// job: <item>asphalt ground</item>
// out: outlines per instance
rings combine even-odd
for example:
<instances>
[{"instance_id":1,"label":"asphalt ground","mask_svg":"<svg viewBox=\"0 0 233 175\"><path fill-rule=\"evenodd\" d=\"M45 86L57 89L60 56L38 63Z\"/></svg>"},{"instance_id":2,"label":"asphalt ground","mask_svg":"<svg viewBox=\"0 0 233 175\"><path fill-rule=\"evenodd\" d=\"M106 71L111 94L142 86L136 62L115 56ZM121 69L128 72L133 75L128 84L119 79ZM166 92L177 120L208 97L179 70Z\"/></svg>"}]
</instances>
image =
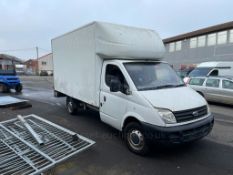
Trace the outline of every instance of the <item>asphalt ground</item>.
<instances>
[{"instance_id":1,"label":"asphalt ground","mask_svg":"<svg viewBox=\"0 0 233 175\"><path fill-rule=\"evenodd\" d=\"M32 114L38 115L55 123L63 126L80 134L96 141L96 144L91 148L55 167L45 174L80 175L127 175L168 174L183 174L188 175L205 174L217 174L222 175L233 174L233 113L232 106L228 106L220 104L210 104L211 109L215 117L215 124L213 130L209 136L195 143L182 145L154 145L152 150L147 157L138 156L128 151L121 138L121 134L116 130L101 122L98 113L91 111L82 112L75 116L69 115L65 108L65 98L53 98L52 81L45 79L31 79L23 78L24 89L22 94L16 94L13 92L9 94L0 94L0 95L9 95L30 100L32 107L23 109L13 110L10 108L0 108L0 121L16 117L17 114L25 115Z\"/></svg>"}]
</instances>

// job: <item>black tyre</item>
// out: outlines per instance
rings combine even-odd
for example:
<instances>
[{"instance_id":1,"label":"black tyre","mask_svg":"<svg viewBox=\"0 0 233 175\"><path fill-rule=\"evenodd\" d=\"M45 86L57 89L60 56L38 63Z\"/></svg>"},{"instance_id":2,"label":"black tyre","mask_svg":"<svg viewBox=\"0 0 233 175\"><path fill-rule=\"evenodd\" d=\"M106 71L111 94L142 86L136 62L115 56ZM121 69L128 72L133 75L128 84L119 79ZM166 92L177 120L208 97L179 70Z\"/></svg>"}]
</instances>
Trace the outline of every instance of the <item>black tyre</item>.
<instances>
[{"instance_id":1,"label":"black tyre","mask_svg":"<svg viewBox=\"0 0 233 175\"><path fill-rule=\"evenodd\" d=\"M21 93L23 88L22 84L20 84L15 87L15 91L18 93Z\"/></svg>"},{"instance_id":2,"label":"black tyre","mask_svg":"<svg viewBox=\"0 0 233 175\"><path fill-rule=\"evenodd\" d=\"M75 100L70 97L67 97L66 100L66 107L69 114L74 115L77 113L77 105L75 101Z\"/></svg>"},{"instance_id":3,"label":"black tyre","mask_svg":"<svg viewBox=\"0 0 233 175\"><path fill-rule=\"evenodd\" d=\"M139 123L135 122L129 122L125 127L123 132L124 136L124 139L127 146L129 150L133 152L134 153L141 155L146 155L149 151L149 147L145 137L144 134L142 126Z\"/></svg>"},{"instance_id":4,"label":"black tyre","mask_svg":"<svg viewBox=\"0 0 233 175\"><path fill-rule=\"evenodd\" d=\"M0 84L0 92L6 93L10 91L10 89L4 84Z\"/></svg>"}]
</instances>

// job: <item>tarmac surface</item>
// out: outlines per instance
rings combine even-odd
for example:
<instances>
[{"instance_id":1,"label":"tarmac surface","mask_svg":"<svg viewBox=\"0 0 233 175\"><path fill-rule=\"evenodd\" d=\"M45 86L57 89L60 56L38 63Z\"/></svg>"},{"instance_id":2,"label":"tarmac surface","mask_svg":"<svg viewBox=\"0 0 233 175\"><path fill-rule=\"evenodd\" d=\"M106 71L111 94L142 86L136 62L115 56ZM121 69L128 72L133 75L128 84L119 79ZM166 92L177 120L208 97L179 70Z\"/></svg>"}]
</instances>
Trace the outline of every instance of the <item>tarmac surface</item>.
<instances>
[{"instance_id":1,"label":"tarmac surface","mask_svg":"<svg viewBox=\"0 0 233 175\"><path fill-rule=\"evenodd\" d=\"M49 171L47 174L78 175L140 175L149 175L154 174L158 175L177 174L193 175L200 174L210 174L229 175L233 174L233 107L219 104L211 104L210 106L215 118L215 123L214 128L210 135L199 141L191 144L181 145L155 145L149 156L145 157L138 156L128 151L121 138L121 134L116 130L101 122L98 113L91 111L82 112L75 116L69 115L65 108L65 98L57 98L53 97L53 87L52 80L48 79L30 78L23 78L24 89L22 94L16 94L13 92L9 94L0 94L0 96L5 95L10 95L29 100L33 107L24 109L14 110L7 108L0 108L0 121L16 117L17 114L25 115L34 114L47 119L55 123L63 126L95 141L97 143L91 148L70 159Z\"/></svg>"}]
</instances>

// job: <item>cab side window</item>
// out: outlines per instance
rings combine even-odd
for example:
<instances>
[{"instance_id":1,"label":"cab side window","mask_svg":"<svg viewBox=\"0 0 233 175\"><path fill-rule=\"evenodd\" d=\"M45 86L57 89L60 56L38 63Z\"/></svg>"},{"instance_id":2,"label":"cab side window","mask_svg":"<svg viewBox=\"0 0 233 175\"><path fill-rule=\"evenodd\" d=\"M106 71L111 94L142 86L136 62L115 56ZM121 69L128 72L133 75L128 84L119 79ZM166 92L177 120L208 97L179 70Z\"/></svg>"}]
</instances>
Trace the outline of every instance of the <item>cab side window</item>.
<instances>
[{"instance_id":1,"label":"cab side window","mask_svg":"<svg viewBox=\"0 0 233 175\"><path fill-rule=\"evenodd\" d=\"M188 83L191 85L202 86L205 80L204 78L191 78L190 82Z\"/></svg>"},{"instance_id":2,"label":"cab side window","mask_svg":"<svg viewBox=\"0 0 233 175\"><path fill-rule=\"evenodd\" d=\"M207 79L206 83L206 87L214 87L218 88L219 86L220 80L218 79L214 79L208 78L210 79Z\"/></svg>"},{"instance_id":3,"label":"cab side window","mask_svg":"<svg viewBox=\"0 0 233 175\"><path fill-rule=\"evenodd\" d=\"M210 74L209 76L218 76L219 75L219 71L217 70L213 70Z\"/></svg>"},{"instance_id":4,"label":"cab side window","mask_svg":"<svg viewBox=\"0 0 233 175\"><path fill-rule=\"evenodd\" d=\"M124 77L124 76L119 68L115 65L113 65L109 64L109 66L108 64L106 68L105 81L107 86L110 87L111 79L115 78L119 79L123 87L125 86L129 86L128 85Z\"/></svg>"},{"instance_id":5,"label":"cab side window","mask_svg":"<svg viewBox=\"0 0 233 175\"><path fill-rule=\"evenodd\" d=\"M233 91L233 82L228 80L223 80L222 83L222 87L225 89L232 89Z\"/></svg>"}]
</instances>

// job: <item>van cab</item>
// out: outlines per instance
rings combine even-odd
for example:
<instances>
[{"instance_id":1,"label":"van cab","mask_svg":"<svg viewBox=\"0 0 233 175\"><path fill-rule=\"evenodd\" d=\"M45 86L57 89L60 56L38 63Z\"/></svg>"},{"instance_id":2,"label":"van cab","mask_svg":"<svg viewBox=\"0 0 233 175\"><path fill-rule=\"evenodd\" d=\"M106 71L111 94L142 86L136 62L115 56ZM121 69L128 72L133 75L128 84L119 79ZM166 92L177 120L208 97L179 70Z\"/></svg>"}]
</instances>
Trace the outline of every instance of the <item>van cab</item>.
<instances>
[{"instance_id":1,"label":"van cab","mask_svg":"<svg viewBox=\"0 0 233 175\"><path fill-rule=\"evenodd\" d=\"M101 86L100 99L100 112L101 120L123 132L126 143L131 151L142 154L146 153L148 148L147 142L151 141L156 142L160 141L162 142L177 143L188 142L199 139L207 135L211 130L213 126L213 117L209 110L208 105L203 97L198 94L193 90L185 85L181 79L176 74L169 64L164 62L152 61L113 60L104 62Z\"/></svg>"}]
</instances>

